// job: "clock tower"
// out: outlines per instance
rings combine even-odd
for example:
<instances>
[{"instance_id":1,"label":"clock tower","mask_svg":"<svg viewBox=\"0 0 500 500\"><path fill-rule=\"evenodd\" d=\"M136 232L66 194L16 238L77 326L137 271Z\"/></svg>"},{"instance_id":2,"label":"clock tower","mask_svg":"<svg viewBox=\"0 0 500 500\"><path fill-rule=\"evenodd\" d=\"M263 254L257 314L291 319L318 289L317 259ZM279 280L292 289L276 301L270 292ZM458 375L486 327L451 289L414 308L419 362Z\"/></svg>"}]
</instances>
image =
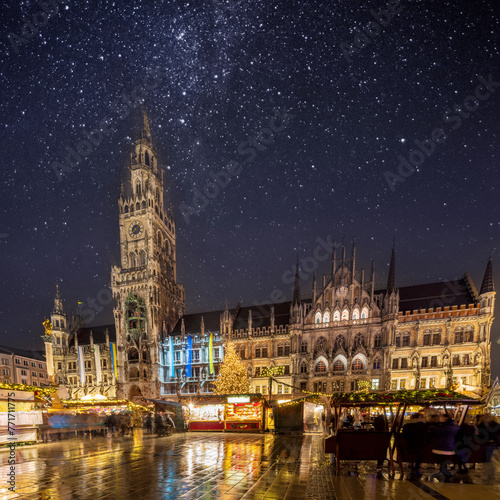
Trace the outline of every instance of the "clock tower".
<instances>
[{"instance_id":1,"label":"clock tower","mask_svg":"<svg viewBox=\"0 0 500 500\"><path fill-rule=\"evenodd\" d=\"M129 170L125 185L122 181L119 202L120 247L121 265L112 267L111 278L114 303L114 315L116 328L118 395L131 400L143 397L155 398L160 395L160 372L162 368L161 345L162 337L167 330L171 330L184 311L185 297L183 286L177 283L176 270L176 233L172 207L165 210L163 172L159 167L157 153L152 141L147 114L143 108L140 135L133 145Z\"/></svg>"}]
</instances>

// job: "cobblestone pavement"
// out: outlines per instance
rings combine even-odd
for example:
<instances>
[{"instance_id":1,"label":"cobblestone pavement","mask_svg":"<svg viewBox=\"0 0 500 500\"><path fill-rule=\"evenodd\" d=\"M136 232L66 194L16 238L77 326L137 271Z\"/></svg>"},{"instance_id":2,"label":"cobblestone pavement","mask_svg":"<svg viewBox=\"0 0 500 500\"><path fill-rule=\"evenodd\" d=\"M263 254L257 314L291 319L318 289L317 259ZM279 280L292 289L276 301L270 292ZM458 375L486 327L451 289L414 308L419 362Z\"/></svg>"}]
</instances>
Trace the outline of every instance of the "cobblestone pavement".
<instances>
[{"instance_id":1,"label":"cobblestone pavement","mask_svg":"<svg viewBox=\"0 0 500 500\"><path fill-rule=\"evenodd\" d=\"M16 449L16 493L9 493L7 481L9 449L0 450L0 499L117 499L121 500L192 499L343 499L356 500L371 499L416 500L459 500L500 498L498 451L493 463L479 466L464 478L457 476L456 482L440 483L431 478L434 469L425 469L422 481L412 482L401 477L398 473L392 478L387 470L377 473L375 465L370 463L349 463L344 465L340 474L336 474L328 456L323 453L322 436L279 436L255 434L217 433L191 433L159 438L143 435L140 429L131 437L80 438Z\"/></svg>"}]
</instances>

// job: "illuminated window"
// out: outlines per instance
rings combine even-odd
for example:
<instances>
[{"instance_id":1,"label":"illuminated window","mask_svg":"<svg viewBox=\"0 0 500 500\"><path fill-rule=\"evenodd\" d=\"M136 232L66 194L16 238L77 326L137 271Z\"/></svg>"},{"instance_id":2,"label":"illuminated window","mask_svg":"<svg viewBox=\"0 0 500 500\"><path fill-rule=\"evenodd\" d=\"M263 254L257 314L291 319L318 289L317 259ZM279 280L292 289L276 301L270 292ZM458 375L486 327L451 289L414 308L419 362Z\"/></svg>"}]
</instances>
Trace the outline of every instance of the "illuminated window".
<instances>
[{"instance_id":1,"label":"illuminated window","mask_svg":"<svg viewBox=\"0 0 500 500\"><path fill-rule=\"evenodd\" d=\"M359 310L357 309L356 308L353 312L352 319L355 320L359 319Z\"/></svg>"},{"instance_id":2,"label":"illuminated window","mask_svg":"<svg viewBox=\"0 0 500 500\"><path fill-rule=\"evenodd\" d=\"M376 378L377 379L372 379L372 390L379 390L380 386L380 379Z\"/></svg>"},{"instance_id":3,"label":"illuminated window","mask_svg":"<svg viewBox=\"0 0 500 500\"><path fill-rule=\"evenodd\" d=\"M325 312L323 318L323 323L329 323L330 321L330 314L329 312Z\"/></svg>"},{"instance_id":4,"label":"illuminated window","mask_svg":"<svg viewBox=\"0 0 500 500\"><path fill-rule=\"evenodd\" d=\"M333 319L334 323L336 321L340 321L340 313L339 311L335 311L334 314Z\"/></svg>"},{"instance_id":5,"label":"illuminated window","mask_svg":"<svg viewBox=\"0 0 500 500\"><path fill-rule=\"evenodd\" d=\"M405 381L406 383L405 379L401 379L400 382L400 389L405 389Z\"/></svg>"},{"instance_id":6,"label":"illuminated window","mask_svg":"<svg viewBox=\"0 0 500 500\"><path fill-rule=\"evenodd\" d=\"M256 393L260 393L260 386L256 386L255 389L255 391Z\"/></svg>"},{"instance_id":7,"label":"illuminated window","mask_svg":"<svg viewBox=\"0 0 500 500\"><path fill-rule=\"evenodd\" d=\"M353 361L352 366L352 370L355 371L361 371L365 368L364 367L362 360L359 358L357 358Z\"/></svg>"},{"instance_id":8,"label":"illuminated window","mask_svg":"<svg viewBox=\"0 0 500 500\"><path fill-rule=\"evenodd\" d=\"M430 378L429 381L429 388L435 388L435 378Z\"/></svg>"},{"instance_id":9,"label":"illuminated window","mask_svg":"<svg viewBox=\"0 0 500 500\"><path fill-rule=\"evenodd\" d=\"M368 308L364 307L361 314L361 318L364 319L368 318Z\"/></svg>"},{"instance_id":10,"label":"illuminated window","mask_svg":"<svg viewBox=\"0 0 500 500\"><path fill-rule=\"evenodd\" d=\"M348 320L349 318L349 313L347 309L344 309L342 313L342 320Z\"/></svg>"},{"instance_id":11,"label":"illuminated window","mask_svg":"<svg viewBox=\"0 0 500 500\"><path fill-rule=\"evenodd\" d=\"M345 366L341 359L339 359L335 361L333 368L334 372L342 372L345 370Z\"/></svg>"},{"instance_id":12,"label":"illuminated window","mask_svg":"<svg viewBox=\"0 0 500 500\"><path fill-rule=\"evenodd\" d=\"M468 354L466 354L465 356L464 354L463 360L463 364L465 365L469 365L470 363L470 359Z\"/></svg>"},{"instance_id":13,"label":"illuminated window","mask_svg":"<svg viewBox=\"0 0 500 500\"><path fill-rule=\"evenodd\" d=\"M462 377L461 381L462 385L467 385L467 377Z\"/></svg>"},{"instance_id":14,"label":"illuminated window","mask_svg":"<svg viewBox=\"0 0 500 500\"><path fill-rule=\"evenodd\" d=\"M397 390L397 380L392 380L391 383L391 390Z\"/></svg>"},{"instance_id":15,"label":"illuminated window","mask_svg":"<svg viewBox=\"0 0 500 500\"><path fill-rule=\"evenodd\" d=\"M277 392L278 394L282 394L283 392L283 386L282 384L278 384L278 388Z\"/></svg>"},{"instance_id":16,"label":"illuminated window","mask_svg":"<svg viewBox=\"0 0 500 500\"><path fill-rule=\"evenodd\" d=\"M421 389L425 389L426 388L426 384L427 380L424 378L420 380L420 387Z\"/></svg>"},{"instance_id":17,"label":"illuminated window","mask_svg":"<svg viewBox=\"0 0 500 500\"><path fill-rule=\"evenodd\" d=\"M321 313L319 312L317 312L315 318L315 323L317 324L321 323Z\"/></svg>"},{"instance_id":18,"label":"illuminated window","mask_svg":"<svg viewBox=\"0 0 500 500\"><path fill-rule=\"evenodd\" d=\"M316 365L315 370L315 372L326 372L326 366L324 362L323 361L319 361Z\"/></svg>"},{"instance_id":19,"label":"illuminated window","mask_svg":"<svg viewBox=\"0 0 500 500\"><path fill-rule=\"evenodd\" d=\"M287 394L289 393L289 388L288 386L284 386L284 393Z\"/></svg>"}]
</instances>

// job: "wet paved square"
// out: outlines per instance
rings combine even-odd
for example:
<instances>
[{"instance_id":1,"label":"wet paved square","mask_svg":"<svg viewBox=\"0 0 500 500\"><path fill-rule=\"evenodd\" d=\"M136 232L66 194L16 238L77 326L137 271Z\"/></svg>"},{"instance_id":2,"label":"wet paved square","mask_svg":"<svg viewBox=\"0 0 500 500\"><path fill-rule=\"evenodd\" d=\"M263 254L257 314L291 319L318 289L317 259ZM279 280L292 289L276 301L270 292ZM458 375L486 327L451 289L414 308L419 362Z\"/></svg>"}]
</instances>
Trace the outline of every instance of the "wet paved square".
<instances>
[{"instance_id":1,"label":"wet paved square","mask_svg":"<svg viewBox=\"0 0 500 500\"><path fill-rule=\"evenodd\" d=\"M500 498L498 450L491 464L479 465L464 478L457 476L456 482L443 484L431 479L434 468L425 469L423 480L413 483L399 476L390 477L387 470L377 474L375 464L349 463L344 465L340 474L336 474L328 456L323 453L323 441L321 436L275 436L266 434L202 433L179 434L160 438L144 434L138 429L131 437L80 438L16 449L16 494L7 491L8 449L0 451L1 499L15 498L24 500L95 499L143 500L170 499L335 499L386 499L403 500Z\"/></svg>"}]
</instances>

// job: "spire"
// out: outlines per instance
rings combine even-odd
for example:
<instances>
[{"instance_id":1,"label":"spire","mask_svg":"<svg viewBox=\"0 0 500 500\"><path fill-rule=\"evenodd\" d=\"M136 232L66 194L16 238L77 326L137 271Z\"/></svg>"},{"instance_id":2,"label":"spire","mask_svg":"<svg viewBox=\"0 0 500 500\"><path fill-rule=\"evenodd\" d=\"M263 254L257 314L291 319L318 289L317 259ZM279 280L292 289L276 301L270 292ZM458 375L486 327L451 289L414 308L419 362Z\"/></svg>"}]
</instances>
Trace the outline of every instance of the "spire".
<instances>
[{"instance_id":1,"label":"spire","mask_svg":"<svg viewBox=\"0 0 500 500\"><path fill-rule=\"evenodd\" d=\"M294 288L293 301L293 306L297 305L296 304L300 305L301 301L300 294L300 287L299 266L299 261L298 252L297 255L296 269L295 280Z\"/></svg>"},{"instance_id":2,"label":"spire","mask_svg":"<svg viewBox=\"0 0 500 500\"><path fill-rule=\"evenodd\" d=\"M390 294L395 291L395 242L394 240L392 251L390 265L388 278L387 285L387 293Z\"/></svg>"},{"instance_id":3,"label":"spire","mask_svg":"<svg viewBox=\"0 0 500 500\"><path fill-rule=\"evenodd\" d=\"M141 139L146 139L151 145L152 143L151 135L148 117L144 104L141 108L142 115L141 126Z\"/></svg>"},{"instance_id":4,"label":"spire","mask_svg":"<svg viewBox=\"0 0 500 500\"><path fill-rule=\"evenodd\" d=\"M351 266L352 276L352 280L354 280L355 271L356 251L356 237L353 237L352 244L352 259Z\"/></svg>"},{"instance_id":5,"label":"spire","mask_svg":"<svg viewBox=\"0 0 500 500\"><path fill-rule=\"evenodd\" d=\"M494 283L492 265L492 257L490 252L490 254L484 275L480 291L480 295L485 293L494 292Z\"/></svg>"},{"instance_id":6,"label":"spire","mask_svg":"<svg viewBox=\"0 0 500 500\"><path fill-rule=\"evenodd\" d=\"M64 314L63 308L62 301L59 289L59 285L56 282L56 295L54 301L54 306L53 313L56 314Z\"/></svg>"}]
</instances>

